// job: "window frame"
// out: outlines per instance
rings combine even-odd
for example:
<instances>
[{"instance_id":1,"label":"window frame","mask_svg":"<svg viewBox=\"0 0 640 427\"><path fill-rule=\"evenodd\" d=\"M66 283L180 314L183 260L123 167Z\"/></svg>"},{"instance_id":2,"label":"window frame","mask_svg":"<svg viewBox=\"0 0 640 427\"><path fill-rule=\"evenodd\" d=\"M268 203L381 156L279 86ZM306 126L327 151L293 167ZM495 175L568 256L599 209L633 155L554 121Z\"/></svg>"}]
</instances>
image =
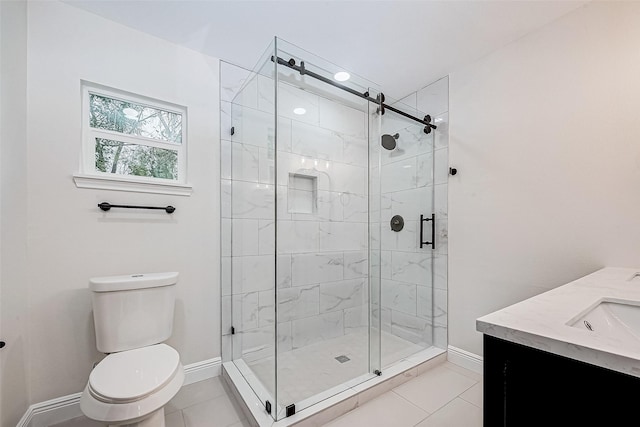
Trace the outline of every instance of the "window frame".
<instances>
[{"instance_id":1,"label":"window frame","mask_svg":"<svg viewBox=\"0 0 640 427\"><path fill-rule=\"evenodd\" d=\"M81 80L82 109L82 123L80 173L73 176L78 187L102 188L106 185L103 181L95 186L87 184L96 180L114 181L121 191L127 182L133 183L131 191L156 192L164 192L157 188L152 191L145 191L152 186L165 187L169 189L173 187L184 187L190 191L191 186L187 184L187 163L188 141L187 134L188 108L177 104L148 97L86 81ZM180 143L165 141L143 136L127 134L109 130L94 128L90 126L90 98L91 94L147 107L181 115L182 119L181 139ZM171 150L177 152L177 179L172 179L112 173L99 171L96 167L95 152L96 138L102 138L132 144ZM185 190L178 190L178 193L167 191L171 193L180 194Z\"/></svg>"}]
</instances>

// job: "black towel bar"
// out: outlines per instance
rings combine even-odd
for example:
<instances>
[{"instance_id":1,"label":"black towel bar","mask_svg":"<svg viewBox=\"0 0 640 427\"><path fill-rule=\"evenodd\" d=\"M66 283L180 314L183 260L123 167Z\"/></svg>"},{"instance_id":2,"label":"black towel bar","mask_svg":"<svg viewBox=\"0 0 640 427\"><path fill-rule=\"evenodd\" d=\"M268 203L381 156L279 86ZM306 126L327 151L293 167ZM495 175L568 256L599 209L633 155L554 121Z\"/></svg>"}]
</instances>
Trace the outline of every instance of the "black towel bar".
<instances>
[{"instance_id":1,"label":"black towel bar","mask_svg":"<svg viewBox=\"0 0 640 427\"><path fill-rule=\"evenodd\" d=\"M98 204L99 208L104 211L108 211L112 208L142 209L165 210L169 214L173 213L177 209L172 206L161 207L147 206L123 205L117 205L111 204L107 202L103 202Z\"/></svg>"}]
</instances>

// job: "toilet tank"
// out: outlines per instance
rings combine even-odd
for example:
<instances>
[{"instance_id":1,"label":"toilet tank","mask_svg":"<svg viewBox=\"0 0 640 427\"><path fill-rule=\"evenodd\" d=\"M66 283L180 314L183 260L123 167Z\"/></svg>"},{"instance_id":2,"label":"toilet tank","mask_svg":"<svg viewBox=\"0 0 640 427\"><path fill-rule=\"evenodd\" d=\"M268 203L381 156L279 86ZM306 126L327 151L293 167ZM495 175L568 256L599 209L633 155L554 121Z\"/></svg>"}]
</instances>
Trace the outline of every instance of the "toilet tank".
<instances>
[{"instance_id":1,"label":"toilet tank","mask_svg":"<svg viewBox=\"0 0 640 427\"><path fill-rule=\"evenodd\" d=\"M174 291L178 276L177 272L138 274L119 276L98 277L90 279L89 286L92 296L92 303L96 336L96 347L100 352L111 353L138 348L163 342L170 337L172 333L175 299Z\"/></svg>"}]
</instances>

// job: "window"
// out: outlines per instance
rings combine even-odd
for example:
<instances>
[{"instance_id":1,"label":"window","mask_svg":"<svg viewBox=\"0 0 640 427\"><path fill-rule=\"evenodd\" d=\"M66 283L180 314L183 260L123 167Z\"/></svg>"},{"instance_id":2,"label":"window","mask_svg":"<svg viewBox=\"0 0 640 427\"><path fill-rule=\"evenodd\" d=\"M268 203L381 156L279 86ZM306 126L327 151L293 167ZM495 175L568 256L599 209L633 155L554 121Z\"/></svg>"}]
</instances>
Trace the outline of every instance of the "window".
<instances>
[{"instance_id":1,"label":"window","mask_svg":"<svg viewBox=\"0 0 640 427\"><path fill-rule=\"evenodd\" d=\"M117 182L120 188L125 181L140 184L145 188L161 185L172 187L186 186L186 126L187 112L185 107L89 83L83 81L83 108L82 175L76 175L76 183L79 187L106 188L103 182L99 186L85 185L87 181L106 180ZM139 185L134 191L144 191Z\"/></svg>"}]
</instances>

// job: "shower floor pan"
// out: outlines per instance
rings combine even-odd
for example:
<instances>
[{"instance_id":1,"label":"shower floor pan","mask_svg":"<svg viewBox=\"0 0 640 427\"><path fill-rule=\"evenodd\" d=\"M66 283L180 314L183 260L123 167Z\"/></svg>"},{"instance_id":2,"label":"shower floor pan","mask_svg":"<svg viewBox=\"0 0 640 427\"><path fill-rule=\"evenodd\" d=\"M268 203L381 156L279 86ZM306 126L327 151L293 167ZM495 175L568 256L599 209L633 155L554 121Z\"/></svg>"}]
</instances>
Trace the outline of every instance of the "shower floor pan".
<instances>
[{"instance_id":1,"label":"shower floor pan","mask_svg":"<svg viewBox=\"0 0 640 427\"><path fill-rule=\"evenodd\" d=\"M255 375L266 388L273 390L273 360L266 359L252 362L247 366L243 360L223 363L222 375L240 402L244 404L247 417L253 425L261 427L281 427L293 425L320 425L338 417L371 399L418 375L423 371L445 361L446 355L444 350L436 347L425 348L383 332L384 350L382 357L382 376L376 377L366 372L368 356L359 351L367 345L367 333L348 335L280 354L279 365L288 368L280 370L278 400L287 404L293 401L292 396L296 396L296 406L305 408L293 415L276 422L264 409L264 403L259 400L245 379L246 375ZM341 363L335 358L345 355L351 360ZM319 402L309 406L304 403L309 398ZM304 368L312 365L313 369Z\"/></svg>"}]
</instances>

